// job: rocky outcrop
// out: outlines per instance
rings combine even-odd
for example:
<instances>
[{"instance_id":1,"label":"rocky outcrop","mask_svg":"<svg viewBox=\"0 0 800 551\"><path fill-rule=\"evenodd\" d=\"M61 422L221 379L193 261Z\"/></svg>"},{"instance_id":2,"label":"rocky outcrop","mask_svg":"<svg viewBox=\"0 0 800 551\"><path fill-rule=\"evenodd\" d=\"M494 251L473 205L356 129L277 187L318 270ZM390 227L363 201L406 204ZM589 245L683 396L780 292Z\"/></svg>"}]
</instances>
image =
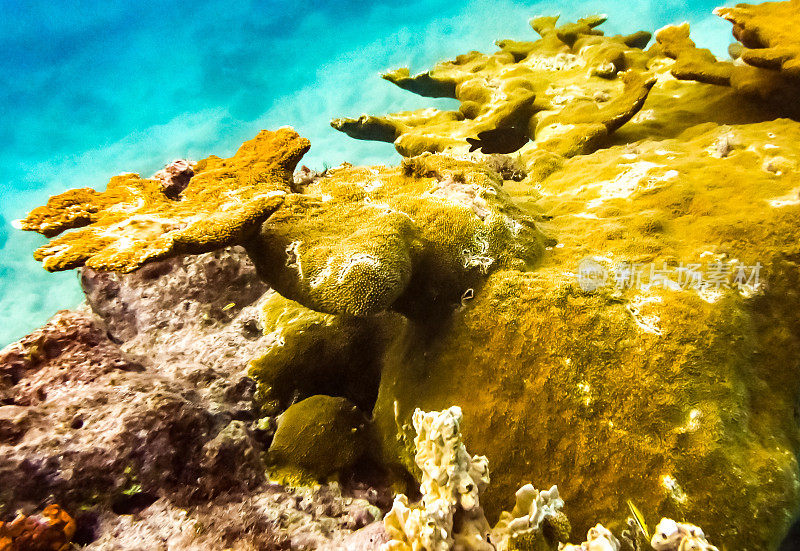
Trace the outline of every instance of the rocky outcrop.
<instances>
[{"instance_id":1,"label":"rocky outcrop","mask_svg":"<svg viewBox=\"0 0 800 551\"><path fill-rule=\"evenodd\" d=\"M131 549L158 545L163 538L174 543L175 549L213 549L225 542L239 549L282 549L315 548L375 520L391 502L382 487L372 488L356 477L344 478L342 487L325 485L316 491L292 490L267 482L263 457L273 434L265 424L254 401L255 383L245 375L248 359L266 346L258 315L260 301L267 289L241 249L229 249L194 257L180 257L152 264L127 276L84 269L81 279L88 303L75 311L58 313L44 327L0 352L0 513L3 519L19 509L32 514L52 499L76 517L76 541L96 549ZM141 520L132 525L131 513Z\"/></svg>"}]
</instances>

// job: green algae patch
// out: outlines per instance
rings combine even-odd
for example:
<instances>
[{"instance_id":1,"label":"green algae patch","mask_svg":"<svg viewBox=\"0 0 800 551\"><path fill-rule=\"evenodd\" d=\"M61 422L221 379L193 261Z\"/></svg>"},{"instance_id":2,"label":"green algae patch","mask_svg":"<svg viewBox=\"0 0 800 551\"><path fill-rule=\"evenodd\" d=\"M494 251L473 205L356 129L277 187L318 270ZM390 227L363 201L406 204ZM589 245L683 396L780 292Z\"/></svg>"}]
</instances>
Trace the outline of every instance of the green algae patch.
<instances>
[{"instance_id":1,"label":"green algae patch","mask_svg":"<svg viewBox=\"0 0 800 551\"><path fill-rule=\"evenodd\" d=\"M364 454L368 440L368 430L366 418L355 405L344 398L316 395L290 406L279 418L276 432L267 454L269 462L276 468L275 472L283 479L295 477L301 481L306 474L321 480L352 466Z\"/></svg>"}]
</instances>

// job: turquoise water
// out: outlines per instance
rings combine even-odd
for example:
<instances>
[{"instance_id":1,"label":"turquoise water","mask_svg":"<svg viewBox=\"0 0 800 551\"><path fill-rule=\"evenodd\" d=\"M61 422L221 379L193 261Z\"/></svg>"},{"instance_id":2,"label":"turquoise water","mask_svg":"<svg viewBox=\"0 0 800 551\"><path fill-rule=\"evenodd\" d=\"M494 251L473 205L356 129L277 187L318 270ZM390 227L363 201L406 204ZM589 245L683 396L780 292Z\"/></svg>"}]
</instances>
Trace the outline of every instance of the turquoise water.
<instances>
[{"instance_id":1,"label":"turquoise water","mask_svg":"<svg viewBox=\"0 0 800 551\"><path fill-rule=\"evenodd\" d=\"M176 3L133 0L100 2L0 0L4 16L0 21L0 107L0 281L0 347L42 324L56 309L73 307L82 299L75 272L48 274L30 256L44 238L13 229L10 223L54 194L72 187L103 188L110 176L122 172L152 173L174 158L198 159L213 153L225 157L260 129L291 125L313 142L304 163L314 168L349 163L397 163L399 158L390 144L354 141L328 127L332 117L429 107L432 100L401 91L378 77L379 72L404 65L421 72L437 61L474 49L492 51L495 38L531 39L535 36L526 21L534 15L560 13L564 19L605 12L610 18L603 28L609 34L655 29L672 22L691 21L695 40L723 56L730 41L730 25L710 14L720 1L639 0L554 2L474 1L359 2L355 0L287 2L264 1ZM438 99L440 107L449 108L452 102Z\"/></svg>"}]
</instances>

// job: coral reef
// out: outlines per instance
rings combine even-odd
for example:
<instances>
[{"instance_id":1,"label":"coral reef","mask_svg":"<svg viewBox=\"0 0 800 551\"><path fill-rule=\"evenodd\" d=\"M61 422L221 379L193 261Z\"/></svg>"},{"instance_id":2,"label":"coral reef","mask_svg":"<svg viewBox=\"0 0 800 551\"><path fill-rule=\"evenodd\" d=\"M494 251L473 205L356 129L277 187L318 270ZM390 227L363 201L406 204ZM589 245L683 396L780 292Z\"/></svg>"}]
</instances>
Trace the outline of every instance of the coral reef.
<instances>
[{"instance_id":1,"label":"coral reef","mask_svg":"<svg viewBox=\"0 0 800 551\"><path fill-rule=\"evenodd\" d=\"M800 432L795 414L800 397L800 231L800 122L787 98L796 97L796 39L785 32L798 22L796 1L722 9L744 47L737 62L718 61L691 42L687 27L666 28L647 52L648 33L605 38L597 16L558 26L556 18L534 18L535 42L499 41L496 54L468 53L415 77L400 69L385 78L417 94L459 99L459 112L422 111L333 122L353 137L391 141L405 157L398 167L342 167L290 174L309 144L290 129L261 133L230 159L209 158L196 164L184 190L129 175L115 178L104 193L81 189L57 196L20 223L51 237L72 228L36 253L49 270L80 266L89 307L56 316L48 326L1 353L0 470L4 511L23 505L34 511L52 495L63 506L97 510L109 549L111 525L128 537L134 529L107 511L152 510L147 537L169 538L184 505L206 521L237 500L251 525L223 540L232 546L363 547L380 542L386 549L532 548L567 538L562 499L577 531L589 535L576 549L618 551L629 498L652 518L694 519L721 548L776 550L800 510ZM401 491L381 533L375 508L351 522L314 517L308 538L282 539L294 524L263 511L295 511L286 489L265 482L265 450L276 471L342 482L376 469L373 489ZM652 545L714 549L696 526L661 521ZM538 492L521 481L557 483L559 491ZM212 524L211 535L232 533L227 517ZM489 155L526 141L510 158ZM414 477L421 479L421 504L416 502ZM186 547L210 540L188 535ZM515 490L518 503L503 514ZM371 506L389 507L373 494ZM487 456L466 454L466 444Z\"/></svg>"},{"instance_id":2,"label":"coral reef","mask_svg":"<svg viewBox=\"0 0 800 551\"><path fill-rule=\"evenodd\" d=\"M621 545L618 539L606 528L602 524L598 524L587 531L586 541L579 545L567 544L561 547L559 551L620 551Z\"/></svg>"},{"instance_id":3,"label":"coral reef","mask_svg":"<svg viewBox=\"0 0 800 551\"><path fill-rule=\"evenodd\" d=\"M269 342L249 364L248 375L258 383L257 398L263 414L277 415L296 401L320 394L345 397L365 412L370 412L376 400L380 375L379 359L390 339L392 325L388 316L382 317L383 323L375 324L373 320L325 314L311 310L271 290L263 299L260 323Z\"/></svg>"},{"instance_id":4,"label":"coral reef","mask_svg":"<svg viewBox=\"0 0 800 551\"><path fill-rule=\"evenodd\" d=\"M328 313L367 316L390 308L412 316L430 313L432 302L445 310L458 303L463 293L483 280L488 272L504 266L526 266L535 264L542 251L545 240L531 219L514 206L501 188L502 181L492 171L479 165L431 154L394 168L343 166L329 171L266 220L256 239L245 245L261 276L279 293L311 309Z\"/></svg>"},{"instance_id":5,"label":"coral reef","mask_svg":"<svg viewBox=\"0 0 800 551\"><path fill-rule=\"evenodd\" d=\"M569 538L571 528L566 516L561 510L564 504L555 485L545 491L536 490L531 484L527 484L518 489L515 495L516 500L514 508L509 512L505 511L500 514L499 520L492 530L492 541L498 551L513 549L534 549L538 543L541 548L543 542L563 542Z\"/></svg>"},{"instance_id":6,"label":"coral reef","mask_svg":"<svg viewBox=\"0 0 800 551\"><path fill-rule=\"evenodd\" d=\"M420 549L435 551L447 551L455 545L464 549L492 549L486 538L490 530L479 503L479 495L489 483L488 462L484 456L469 456L461 438L460 426L462 415L458 406L439 412L424 412L416 409L413 417L416 450L415 461L422 473L421 485L422 501L420 507L409 508L408 498L403 493L396 497L393 507L384 520L386 531L390 538L389 542L381 547L382 551L410 551ZM454 519L458 515L461 520L459 532L453 533Z\"/></svg>"}]
</instances>

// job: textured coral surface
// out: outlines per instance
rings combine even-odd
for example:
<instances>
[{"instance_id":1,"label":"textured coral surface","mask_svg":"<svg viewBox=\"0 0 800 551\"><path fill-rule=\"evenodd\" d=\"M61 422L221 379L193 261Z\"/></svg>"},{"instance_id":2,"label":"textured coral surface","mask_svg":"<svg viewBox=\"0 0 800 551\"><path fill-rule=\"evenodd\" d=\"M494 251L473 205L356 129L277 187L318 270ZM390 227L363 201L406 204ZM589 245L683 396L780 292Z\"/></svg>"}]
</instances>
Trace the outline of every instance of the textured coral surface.
<instances>
[{"instance_id":1,"label":"textured coral surface","mask_svg":"<svg viewBox=\"0 0 800 551\"><path fill-rule=\"evenodd\" d=\"M406 158L396 167L341 166L316 175L307 170L288 176L309 144L289 129L261 133L231 158L202 160L176 200L159 181L122 176L104 194L82 189L58 196L21 223L48 236L76 227L36 253L50 270L84 265L133 273L81 272L90 309L57 315L46 327L1 353L0 474L16 482L0 488L4 506L39 506L52 494L65 506L97 506L108 547L112 524L122 540L136 529L110 517L107 510L151 505L143 531L155 538L184 523L178 508L200 499L194 520L245 545L286 545L320 547L326 523L334 533L323 543L355 548L386 539L375 527L351 537L345 533L378 517L387 485L417 501L414 412L461 407L464 446L488 457L493 476L480 501L489 522L495 522L521 484L558 488L574 531L614 547L633 500L653 526L661 516L698 524L721 549L776 550L800 511L800 432L796 415L800 394L800 148L795 63L798 1L720 10L734 24L741 61L719 61L691 41L688 26L665 28L647 51L648 33L605 38L599 16L561 25L555 17L533 19L537 42L499 41L495 54L471 52L415 77L400 69L384 77L421 96L458 98L458 112L427 111L333 121L353 137L391 141ZM358 521L314 515L310 536L290 520L254 514L279 507L265 478L288 472L298 481L342 481L341 502L369 494ZM252 525L233 532L214 495L237 501ZM191 259L178 254L210 251L230 245L243 245ZM138 224L151 214L173 225Z\"/></svg>"}]
</instances>

